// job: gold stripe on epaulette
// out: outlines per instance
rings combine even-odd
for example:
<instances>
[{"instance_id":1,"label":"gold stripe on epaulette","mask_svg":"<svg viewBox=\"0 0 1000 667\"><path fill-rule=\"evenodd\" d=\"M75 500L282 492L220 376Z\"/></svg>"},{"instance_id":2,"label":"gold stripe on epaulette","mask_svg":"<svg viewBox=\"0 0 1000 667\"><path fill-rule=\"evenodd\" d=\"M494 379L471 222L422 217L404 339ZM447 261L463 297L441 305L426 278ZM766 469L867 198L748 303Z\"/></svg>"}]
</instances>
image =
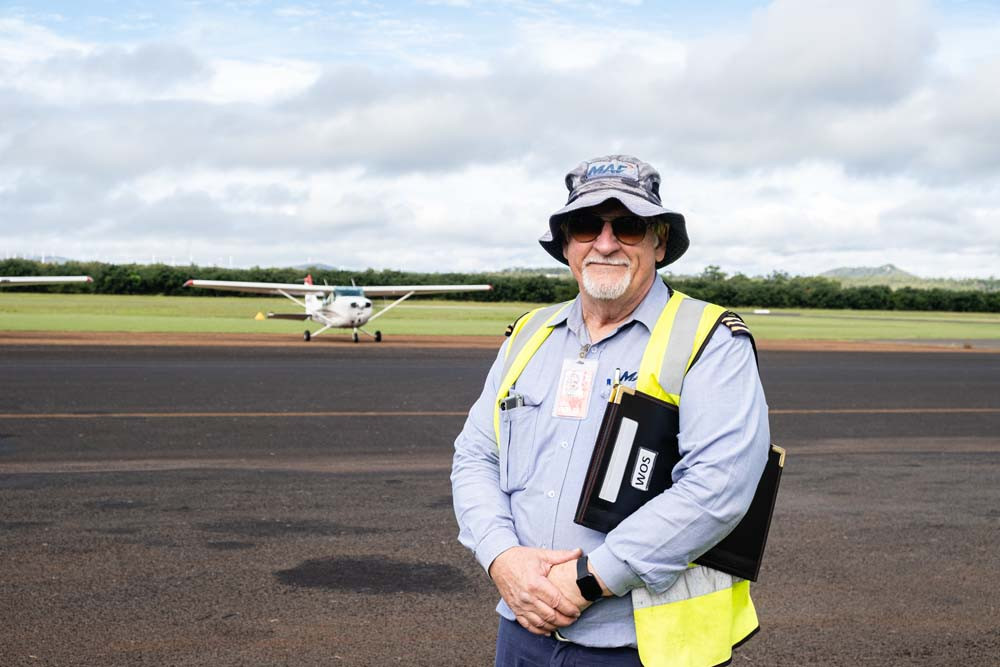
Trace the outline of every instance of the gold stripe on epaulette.
<instances>
[{"instance_id":1,"label":"gold stripe on epaulette","mask_svg":"<svg viewBox=\"0 0 1000 667\"><path fill-rule=\"evenodd\" d=\"M720 319L720 322L728 328L729 328L733 335L744 335L753 336L749 328L739 315L730 311L725 313Z\"/></svg>"}]
</instances>

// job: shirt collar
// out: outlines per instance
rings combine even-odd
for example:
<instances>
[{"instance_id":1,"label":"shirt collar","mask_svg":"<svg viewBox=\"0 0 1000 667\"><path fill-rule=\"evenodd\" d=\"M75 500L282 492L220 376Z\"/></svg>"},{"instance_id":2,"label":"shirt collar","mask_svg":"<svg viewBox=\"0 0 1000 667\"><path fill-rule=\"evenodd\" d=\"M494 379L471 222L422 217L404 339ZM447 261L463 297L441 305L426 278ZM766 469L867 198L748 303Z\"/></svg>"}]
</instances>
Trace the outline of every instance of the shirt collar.
<instances>
[{"instance_id":1,"label":"shirt collar","mask_svg":"<svg viewBox=\"0 0 1000 667\"><path fill-rule=\"evenodd\" d=\"M619 326L619 330L634 321L640 322L651 332L671 295L671 291L662 280L661 276L657 273L654 279L652 286L636 308ZM582 306L579 294L569 307L562 312L552 323L553 327L560 326L566 324L569 329L582 340L589 339L589 336L580 336L585 330L582 314Z\"/></svg>"}]
</instances>

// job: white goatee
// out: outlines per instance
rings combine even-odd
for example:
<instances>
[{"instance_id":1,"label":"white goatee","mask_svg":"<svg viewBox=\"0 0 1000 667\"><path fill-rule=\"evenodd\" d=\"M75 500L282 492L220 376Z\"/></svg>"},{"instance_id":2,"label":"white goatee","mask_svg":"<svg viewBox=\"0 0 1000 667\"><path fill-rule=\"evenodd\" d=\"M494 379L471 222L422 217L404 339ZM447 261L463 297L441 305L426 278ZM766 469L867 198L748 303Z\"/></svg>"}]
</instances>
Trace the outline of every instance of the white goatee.
<instances>
[{"instance_id":1,"label":"white goatee","mask_svg":"<svg viewBox=\"0 0 1000 667\"><path fill-rule=\"evenodd\" d=\"M630 263L627 259L595 258L588 258L584 260L582 270L583 288L588 295L595 299L612 301L623 296L630 286L632 275ZM605 277L597 277L589 270L589 266L595 263L629 267L617 281L612 281Z\"/></svg>"}]
</instances>

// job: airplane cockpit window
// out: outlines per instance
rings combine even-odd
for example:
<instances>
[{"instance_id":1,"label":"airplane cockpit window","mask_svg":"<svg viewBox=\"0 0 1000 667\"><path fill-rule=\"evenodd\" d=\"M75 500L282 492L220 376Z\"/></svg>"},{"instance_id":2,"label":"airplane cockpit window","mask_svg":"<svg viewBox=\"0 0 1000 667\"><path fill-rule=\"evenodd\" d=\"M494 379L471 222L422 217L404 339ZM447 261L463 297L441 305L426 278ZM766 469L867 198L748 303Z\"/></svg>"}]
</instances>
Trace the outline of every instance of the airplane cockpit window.
<instances>
[{"instance_id":1,"label":"airplane cockpit window","mask_svg":"<svg viewBox=\"0 0 1000 667\"><path fill-rule=\"evenodd\" d=\"M336 296L355 296L359 297L363 296L363 292L362 288L350 286L351 287L341 287L337 286L339 287L335 287L334 292Z\"/></svg>"}]
</instances>

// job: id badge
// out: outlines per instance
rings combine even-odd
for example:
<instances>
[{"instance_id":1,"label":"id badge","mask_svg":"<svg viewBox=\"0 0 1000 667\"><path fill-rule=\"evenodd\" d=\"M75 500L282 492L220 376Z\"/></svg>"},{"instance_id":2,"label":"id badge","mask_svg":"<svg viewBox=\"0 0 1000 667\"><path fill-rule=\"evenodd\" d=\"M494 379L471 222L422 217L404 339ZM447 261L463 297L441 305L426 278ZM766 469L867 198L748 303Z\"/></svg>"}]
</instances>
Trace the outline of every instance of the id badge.
<instances>
[{"instance_id":1,"label":"id badge","mask_svg":"<svg viewBox=\"0 0 1000 667\"><path fill-rule=\"evenodd\" d=\"M588 411L598 365L597 360L566 359L563 364L560 376L557 394L552 416L557 417L576 419L585 419Z\"/></svg>"}]
</instances>

